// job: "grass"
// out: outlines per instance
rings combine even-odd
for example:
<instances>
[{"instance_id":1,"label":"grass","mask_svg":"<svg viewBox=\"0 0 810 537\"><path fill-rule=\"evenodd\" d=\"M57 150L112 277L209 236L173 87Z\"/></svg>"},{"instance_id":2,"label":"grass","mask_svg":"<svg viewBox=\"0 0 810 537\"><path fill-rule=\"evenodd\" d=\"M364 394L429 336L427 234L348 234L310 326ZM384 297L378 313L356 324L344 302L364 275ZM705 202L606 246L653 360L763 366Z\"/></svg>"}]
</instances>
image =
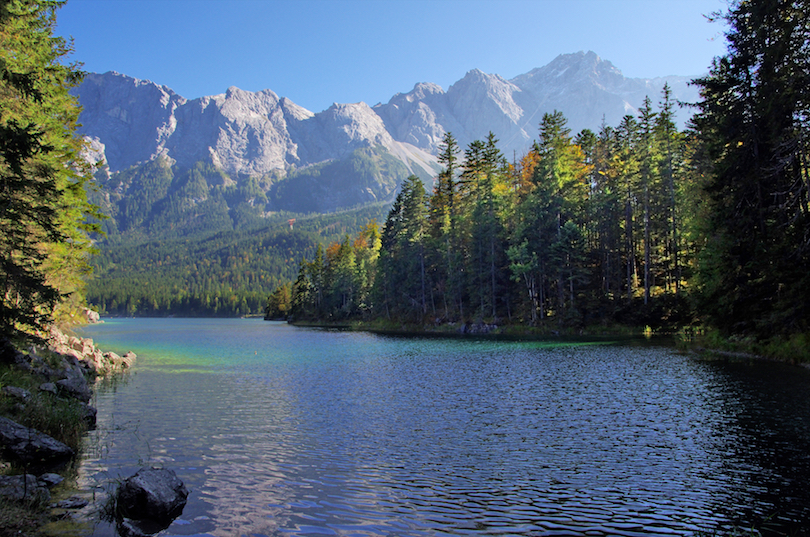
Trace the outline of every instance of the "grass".
<instances>
[{"instance_id":1,"label":"grass","mask_svg":"<svg viewBox=\"0 0 810 537\"><path fill-rule=\"evenodd\" d=\"M0 367L0 386L16 386L27 390L32 394L22 406L19 400L10 396L0 394L0 414L26 426L42 432L67 445L76 452L80 450L82 438L88 429L81 403L73 399L62 398L48 392L39 391L42 379L3 363Z\"/></svg>"},{"instance_id":2,"label":"grass","mask_svg":"<svg viewBox=\"0 0 810 537\"><path fill-rule=\"evenodd\" d=\"M34 535L38 533L38 529L48 522L46 510L46 506L38 505L33 505L27 502L17 502L0 498L0 537L18 537L28 535Z\"/></svg>"},{"instance_id":3,"label":"grass","mask_svg":"<svg viewBox=\"0 0 810 537\"><path fill-rule=\"evenodd\" d=\"M39 377L19 369L9 364L0 363L0 387L13 386L28 390L31 395L23 402L12 396L0 394L0 415L42 432L67 445L77 454L81 451L82 440L88 429L81 403L71 398L61 398L54 394L38 390L43 380ZM21 502L0 498L0 537L12 536L16 537L53 534L50 530L57 526L62 527L65 522L58 514L51 513L48 505L40 502ZM0 473L12 475L20 473L26 469L10 464L3 464ZM69 464L62 473L69 473L75 471L74 465ZM86 528L73 533L77 535L86 534ZM48 362L55 361L55 357L43 356ZM58 534L65 534L61 529Z\"/></svg>"},{"instance_id":4,"label":"grass","mask_svg":"<svg viewBox=\"0 0 810 537\"><path fill-rule=\"evenodd\" d=\"M778 335L760 341L753 337L726 337L715 330L698 330L694 333L689 334L681 333L679 339L681 348L701 351L729 356L748 357L754 357L795 364L810 364L810 334L802 333L785 336Z\"/></svg>"}]
</instances>

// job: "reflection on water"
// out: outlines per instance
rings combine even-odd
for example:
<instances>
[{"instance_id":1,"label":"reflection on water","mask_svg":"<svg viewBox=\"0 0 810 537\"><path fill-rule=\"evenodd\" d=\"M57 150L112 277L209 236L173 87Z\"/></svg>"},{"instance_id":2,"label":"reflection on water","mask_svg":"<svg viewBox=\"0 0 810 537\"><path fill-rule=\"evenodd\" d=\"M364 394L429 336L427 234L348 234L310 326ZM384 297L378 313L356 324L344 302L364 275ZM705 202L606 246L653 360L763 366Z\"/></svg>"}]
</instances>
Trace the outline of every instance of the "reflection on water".
<instances>
[{"instance_id":1,"label":"reflection on water","mask_svg":"<svg viewBox=\"0 0 810 537\"><path fill-rule=\"evenodd\" d=\"M134 350L140 355L130 381L98 395L99 423L80 473L84 488L133 473L142 462L173 467L192 492L182 517L167 530L170 535L573 535L723 534L753 527L764 534L804 534L805 521L810 521L810 397L810 372L781 365L700 362L662 348L617 346L556 346L543 343L391 338L365 334L298 329L281 324L249 320L140 319L113 322L86 330L101 344L116 351ZM113 528L101 524L95 535L113 535Z\"/></svg>"}]
</instances>

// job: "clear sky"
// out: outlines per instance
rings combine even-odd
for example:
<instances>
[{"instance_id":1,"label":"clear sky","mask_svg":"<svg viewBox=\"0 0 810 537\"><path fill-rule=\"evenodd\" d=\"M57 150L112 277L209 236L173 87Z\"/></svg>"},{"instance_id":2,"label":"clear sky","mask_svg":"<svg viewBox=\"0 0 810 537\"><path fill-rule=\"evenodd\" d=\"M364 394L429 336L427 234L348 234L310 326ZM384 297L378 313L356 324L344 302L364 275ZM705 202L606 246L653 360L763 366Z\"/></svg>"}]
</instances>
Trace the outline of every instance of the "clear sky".
<instances>
[{"instance_id":1,"label":"clear sky","mask_svg":"<svg viewBox=\"0 0 810 537\"><path fill-rule=\"evenodd\" d=\"M386 102L396 93L410 91L417 82L433 82L446 89L473 68L510 78L551 62L558 54L592 50L630 77L650 78L667 75L697 76L707 71L714 57L725 53L724 25L708 22L704 16L725 8L726 0L70 0L57 14L58 34L75 39L72 60L84 63L84 70L103 73L111 70L167 86L188 99L225 92L230 85L251 91L269 89L312 111L321 112L333 103Z\"/></svg>"}]
</instances>

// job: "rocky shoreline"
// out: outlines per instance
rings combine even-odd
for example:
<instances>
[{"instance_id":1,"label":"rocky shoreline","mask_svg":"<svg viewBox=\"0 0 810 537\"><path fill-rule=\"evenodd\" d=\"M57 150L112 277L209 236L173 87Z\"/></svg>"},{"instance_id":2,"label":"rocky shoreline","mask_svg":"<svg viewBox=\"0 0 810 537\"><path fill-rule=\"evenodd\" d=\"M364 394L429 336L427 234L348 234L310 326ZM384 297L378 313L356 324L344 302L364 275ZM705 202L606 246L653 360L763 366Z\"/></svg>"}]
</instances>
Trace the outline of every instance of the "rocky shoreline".
<instances>
[{"instance_id":1,"label":"rocky shoreline","mask_svg":"<svg viewBox=\"0 0 810 537\"><path fill-rule=\"evenodd\" d=\"M3 384L0 394L10 405L14 415L25 415L38 396L50 395L48 401L61 401L78 409L88 429L94 429L96 421L96 409L90 404L96 379L127 372L137 357L131 351L121 356L113 352L104 352L96 347L92 339L72 336L53 326L46 337L47 346L35 346L22 353L7 343L0 346L2 361L27 374L34 380L35 389ZM0 454L7 468L23 470L22 474L0 476L0 497L10 500L45 505L50 502L50 489L63 480L54 472L63 468L76 457L75 451L64 443L31 427L27 427L8 417L0 417ZM70 498L50 506L54 508L75 509L87 506L87 501L80 498Z\"/></svg>"}]
</instances>

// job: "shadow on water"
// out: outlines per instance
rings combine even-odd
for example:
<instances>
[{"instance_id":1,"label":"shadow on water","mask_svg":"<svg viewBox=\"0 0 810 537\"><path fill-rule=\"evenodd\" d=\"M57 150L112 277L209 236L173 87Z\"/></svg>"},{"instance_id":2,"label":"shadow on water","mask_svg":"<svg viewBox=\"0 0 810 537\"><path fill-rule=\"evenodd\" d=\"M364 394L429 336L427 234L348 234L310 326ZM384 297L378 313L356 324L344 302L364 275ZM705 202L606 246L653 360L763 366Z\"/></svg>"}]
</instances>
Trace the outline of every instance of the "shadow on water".
<instances>
[{"instance_id":1,"label":"shadow on water","mask_svg":"<svg viewBox=\"0 0 810 537\"><path fill-rule=\"evenodd\" d=\"M737 523L738 528L753 530L762 535L810 535L810 409L810 374L806 369L792 365L755 360L714 360L705 362L718 379L717 389L723 392L723 406L721 410L724 420L721 436L725 442L723 449L727 455L723 471L731 476L739 493L730 497L731 502L719 503L715 509Z\"/></svg>"}]
</instances>

